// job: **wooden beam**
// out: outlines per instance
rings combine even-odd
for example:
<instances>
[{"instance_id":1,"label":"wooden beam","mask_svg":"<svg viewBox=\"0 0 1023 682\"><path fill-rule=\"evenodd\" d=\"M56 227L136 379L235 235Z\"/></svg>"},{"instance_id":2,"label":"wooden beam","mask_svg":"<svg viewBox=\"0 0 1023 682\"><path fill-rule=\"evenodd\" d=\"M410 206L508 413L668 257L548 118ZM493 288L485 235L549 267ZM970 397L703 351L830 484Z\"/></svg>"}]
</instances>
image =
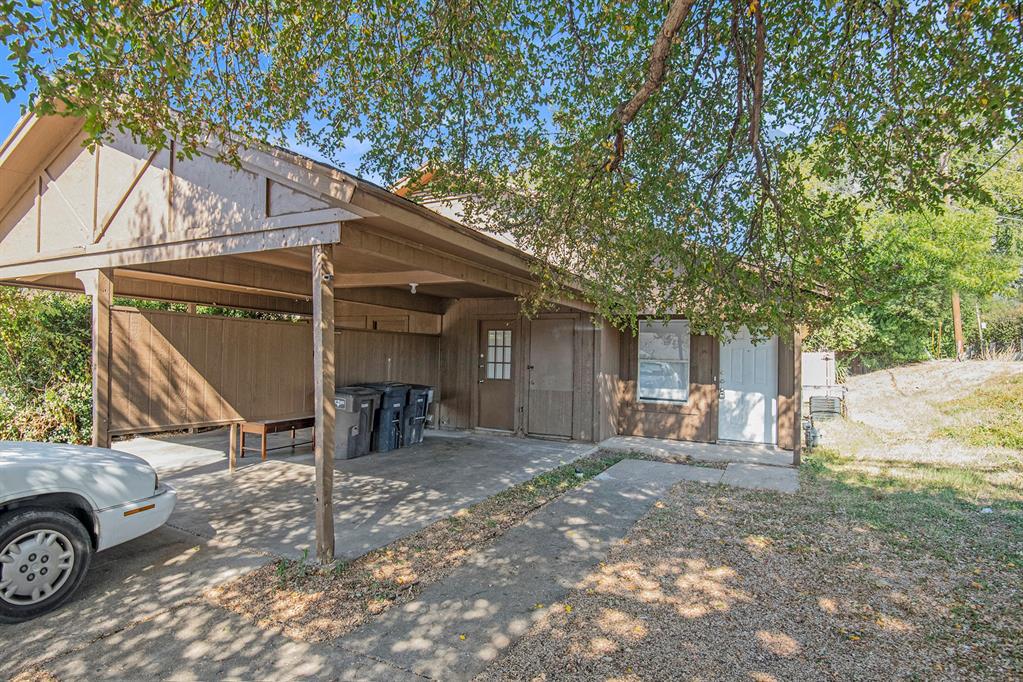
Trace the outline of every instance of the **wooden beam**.
<instances>
[{"instance_id":1,"label":"wooden beam","mask_svg":"<svg viewBox=\"0 0 1023 682\"><path fill-rule=\"evenodd\" d=\"M393 286L397 285L406 286L413 282L419 285L459 283L463 280L447 275L425 270L409 270L405 271L367 273L345 273L336 275L334 284L335 288L368 288L380 286Z\"/></svg>"},{"instance_id":2,"label":"wooden beam","mask_svg":"<svg viewBox=\"0 0 1023 682\"><path fill-rule=\"evenodd\" d=\"M408 310L436 314L445 314L450 300L422 293L411 294L411 292L388 288L378 289L343 289L335 292L335 298L339 300L388 307L408 311Z\"/></svg>"},{"instance_id":3,"label":"wooden beam","mask_svg":"<svg viewBox=\"0 0 1023 682\"><path fill-rule=\"evenodd\" d=\"M332 490L333 486L335 407L333 401L335 385L333 268L333 245L319 245L312 248L313 340L313 363L314 407L315 513L317 557L321 564L328 564L334 561L334 525L332 505Z\"/></svg>"},{"instance_id":4,"label":"wooden beam","mask_svg":"<svg viewBox=\"0 0 1023 682\"><path fill-rule=\"evenodd\" d=\"M310 301L313 297L304 293L297 293L283 290L221 282L200 278L170 274L146 270L137 270L125 268L116 268L113 272L118 278L127 278L171 284L243 293L295 300Z\"/></svg>"},{"instance_id":5,"label":"wooden beam","mask_svg":"<svg viewBox=\"0 0 1023 682\"><path fill-rule=\"evenodd\" d=\"M111 385L110 381L111 321L111 310L113 298L112 274L110 270L90 270L75 274L83 282L86 294L90 296L92 305L92 346L91 353L93 398L92 421L92 446L109 448L111 443L110 434L110 405Z\"/></svg>"},{"instance_id":6,"label":"wooden beam","mask_svg":"<svg viewBox=\"0 0 1023 682\"><path fill-rule=\"evenodd\" d=\"M337 242L340 224L336 222L298 226L267 226L276 219L268 219L263 228L226 235L175 239L163 242L105 244L57 252L40 254L31 258L0 263L0 280L36 275L115 267L220 256Z\"/></svg>"},{"instance_id":7,"label":"wooden beam","mask_svg":"<svg viewBox=\"0 0 1023 682\"><path fill-rule=\"evenodd\" d=\"M469 259L447 254L419 243L376 232L359 225L346 223L342 229L342 245L344 249L376 255L409 265L413 270L425 270L455 278L462 281L517 295L527 295L536 287L528 278L514 275L482 265Z\"/></svg>"}]
</instances>

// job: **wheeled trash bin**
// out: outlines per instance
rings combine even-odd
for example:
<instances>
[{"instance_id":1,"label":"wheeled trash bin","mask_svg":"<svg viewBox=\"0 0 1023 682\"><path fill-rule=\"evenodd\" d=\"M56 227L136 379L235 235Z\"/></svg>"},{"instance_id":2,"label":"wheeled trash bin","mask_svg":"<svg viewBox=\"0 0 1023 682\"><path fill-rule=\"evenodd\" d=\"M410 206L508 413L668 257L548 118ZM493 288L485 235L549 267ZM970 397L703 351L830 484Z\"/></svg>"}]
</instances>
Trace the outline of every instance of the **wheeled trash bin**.
<instances>
[{"instance_id":1,"label":"wheeled trash bin","mask_svg":"<svg viewBox=\"0 0 1023 682\"><path fill-rule=\"evenodd\" d=\"M428 385L410 384L403 422L403 445L408 446L422 443L426 421L433 398L434 388Z\"/></svg>"},{"instance_id":2,"label":"wheeled trash bin","mask_svg":"<svg viewBox=\"0 0 1023 682\"><path fill-rule=\"evenodd\" d=\"M357 384L357 386L377 390L381 394L379 406L376 411L373 422L373 431L371 445L372 451L387 452L401 447L402 441L402 424L409 385L391 382Z\"/></svg>"},{"instance_id":3,"label":"wheeled trash bin","mask_svg":"<svg viewBox=\"0 0 1023 682\"><path fill-rule=\"evenodd\" d=\"M381 395L377 390L359 386L344 386L336 389L334 400L336 416L335 427L335 457L339 459L349 459L369 454L373 427L373 420Z\"/></svg>"}]
</instances>

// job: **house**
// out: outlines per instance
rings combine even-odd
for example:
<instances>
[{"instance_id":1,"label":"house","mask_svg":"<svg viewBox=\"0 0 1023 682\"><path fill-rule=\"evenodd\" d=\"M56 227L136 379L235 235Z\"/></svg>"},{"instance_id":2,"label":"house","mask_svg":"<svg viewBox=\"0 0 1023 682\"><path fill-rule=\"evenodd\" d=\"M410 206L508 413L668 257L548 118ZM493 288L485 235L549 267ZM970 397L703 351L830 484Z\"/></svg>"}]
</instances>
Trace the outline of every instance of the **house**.
<instances>
[{"instance_id":1,"label":"house","mask_svg":"<svg viewBox=\"0 0 1023 682\"><path fill-rule=\"evenodd\" d=\"M24 116L0 148L0 283L86 293L93 298L94 433L97 444L108 446L112 436L233 423L240 420L315 413L319 456L332 457L333 386L372 380L397 380L438 386L434 423L445 429L487 429L538 437L598 441L617 434L700 441L739 440L799 451L799 337L773 338L756 346L746 334L727 341L692 333L684 319L641 323L638 337L603 324L581 298L553 301L548 311L529 320L521 314L517 298L535 289L530 255L380 187L294 153L271 147L242 149L238 168L218 161L212 145L190 160L177 159L173 148L152 152L122 134L92 152L84 148L80 121L65 116ZM114 306L113 296L216 306L297 316L300 321L247 319Z\"/></svg>"}]
</instances>

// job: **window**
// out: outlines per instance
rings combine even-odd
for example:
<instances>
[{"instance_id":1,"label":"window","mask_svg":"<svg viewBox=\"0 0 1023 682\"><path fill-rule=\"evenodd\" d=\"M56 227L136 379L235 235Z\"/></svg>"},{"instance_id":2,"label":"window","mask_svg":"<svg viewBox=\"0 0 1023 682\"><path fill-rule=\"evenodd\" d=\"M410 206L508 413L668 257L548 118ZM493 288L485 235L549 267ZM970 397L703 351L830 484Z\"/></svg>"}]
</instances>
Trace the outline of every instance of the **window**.
<instances>
[{"instance_id":1,"label":"window","mask_svg":"<svg viewBox=\"0 0 1023 682\"><path fill-rule=\"evenodd\" d=\"M487 336L486 379L507 380L511 379L512 349L511 344L512 334L511 330L488 330Z\"/></svg>"},{"instance_id":2,"label":"window","mask_svg":"<svg viewBox=\"0 0 1023 682\"><path fill-rule=\"evenodd\" d=\"M690 339L689 322L684 320L660 321L645 320L640 322L639 344L639 369L638 392L639 400L684 402L688 399L689 387L689 361Z\"/></svg>"}]
</instances>

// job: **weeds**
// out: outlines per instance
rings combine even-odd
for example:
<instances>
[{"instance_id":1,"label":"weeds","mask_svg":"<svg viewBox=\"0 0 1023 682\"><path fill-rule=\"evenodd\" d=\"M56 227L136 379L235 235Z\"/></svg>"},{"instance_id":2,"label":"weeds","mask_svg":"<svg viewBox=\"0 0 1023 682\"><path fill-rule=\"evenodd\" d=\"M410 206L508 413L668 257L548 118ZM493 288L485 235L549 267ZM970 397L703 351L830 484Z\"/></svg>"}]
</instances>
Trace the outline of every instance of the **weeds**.
<instances>
[{"instance_id":1,"label":"weeds","mask_svg":"<svg viewBox=\"0 0 1023 682\"><path fill-rule=\"evenodd\" d=\"M1023 375L992 379L968 395L938 405L942 412L955 420L956 424L939 429L935 436L952 439L973 446L994 446L1023 451Z\"/></svg>"}]
</instances>

